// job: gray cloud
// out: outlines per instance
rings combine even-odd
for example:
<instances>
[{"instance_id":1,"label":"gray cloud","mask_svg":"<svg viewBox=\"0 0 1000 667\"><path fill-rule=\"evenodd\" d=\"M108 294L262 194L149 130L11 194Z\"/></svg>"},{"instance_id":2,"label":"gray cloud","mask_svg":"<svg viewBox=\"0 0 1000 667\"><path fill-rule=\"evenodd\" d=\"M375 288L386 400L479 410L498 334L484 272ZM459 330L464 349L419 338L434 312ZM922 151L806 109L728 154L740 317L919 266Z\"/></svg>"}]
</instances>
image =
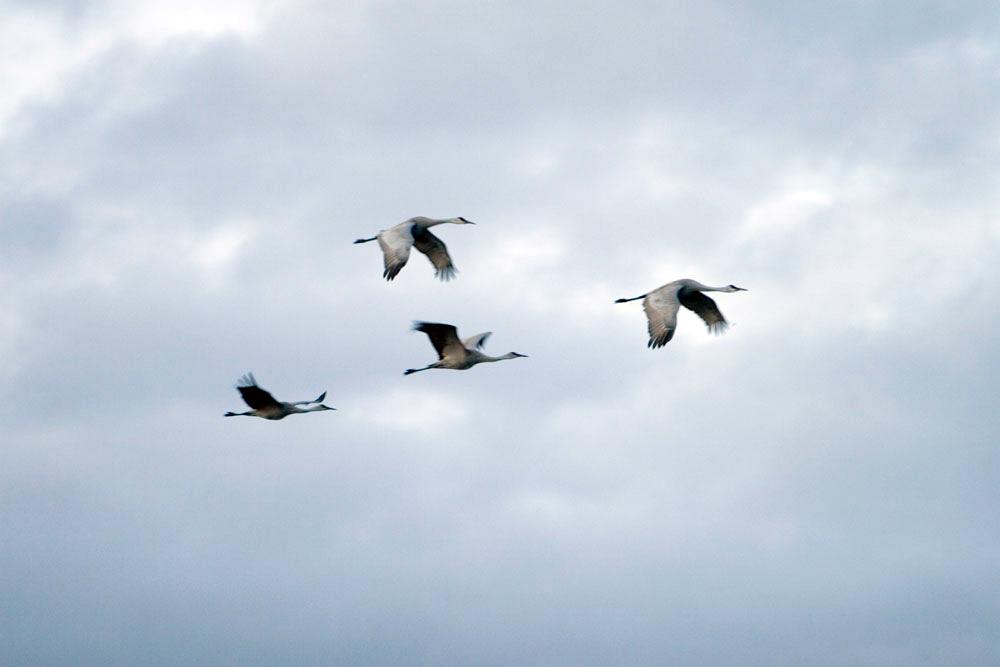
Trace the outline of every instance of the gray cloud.
<instances>
[{"instance_id":1,"label":"gray cloud","mask_svg":"<svg viewBox=\"0 0 1000 667\"><path fill-rule=\"evenodd\" d=\"M995 381L1000 361L989 334L997 324L996 116L998 42L988 5L841 4L836 7L629 4L626 8L551 3L478 7L446 3L352 7L289 3L263 16L257 31L171 33L158 40L132 30L117 6L1 10L60 23L67 41L102 45L61 77L55 93L24 98L0 136L0 416L5 426L0 516L9 533L0 550L0 656L9 664L747 664L986 664L996 659L997 529L986 509L997 503ZM752 291L717 299L735 328L714 340L687 311L669 348L648 353L641 307L610 303L688 274L709 283L736 282ZM386 286L377 249L349 243L414 214L469 217L480 225L441 230L461 272L457 282L439 285L421 256ZM532 356L464 373L399 374L435 354L425 338L406 329L415 318L455 322L467 334L493 329L490 350ZM268 423L220 418L241 404L231 382L248 369L278 396L307 397L327 388L338 412Z\"/></svg>"}]
</instances>

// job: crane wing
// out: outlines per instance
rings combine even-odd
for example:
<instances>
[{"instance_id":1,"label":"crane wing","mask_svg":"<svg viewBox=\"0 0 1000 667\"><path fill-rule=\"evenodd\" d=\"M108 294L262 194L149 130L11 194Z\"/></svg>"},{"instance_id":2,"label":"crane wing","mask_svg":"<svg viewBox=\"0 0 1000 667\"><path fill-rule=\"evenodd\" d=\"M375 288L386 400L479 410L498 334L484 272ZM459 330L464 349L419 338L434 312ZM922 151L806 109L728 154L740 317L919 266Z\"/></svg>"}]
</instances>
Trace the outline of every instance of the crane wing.
<instances>
[{"instance_id":1,"label":"crane wing","mask_svg":"<svg viewBox=\"0 0 1000 667\"><path fill-rule=\"evenodd\" d=\"M648 330L650 338L647 345L650 348L658 348L663 346L672 339L676 328L677 316L680 304L677 297L679 286L667 285L648 294L643 301L643 307L648 320Z\"/></svg>"},{"instance_id":2,"label":"crane wing","mask_svg":"<svg viewBox=\"0 0 1000 667\"><path fill-rule=\"evenodd\" d=\"M384 268L383 277L389 281L393 280L408 261L411 246L413 242L413 237L408 226L398 225L390 229L381 232L376 236L384 258Z\"/></svg>"},{"instance_id":3,"label":"crane wing","mask_svg":"<svg viewBox=\"0 0 1000 667\"><path fill-rule=\"evenodd\" d=\"M436 270L435 276L443 281L450 281L455 275L456 271L444 242L434 235L427 229L414 224L413 233L413 243L417 250L426 255Z\"/></svg>"},{"instance_id":4,"label":"crane wing","mask_svg":"<svg viewBox=\"0 0 1000 667\"><path fill-rule=\"evenodd\" d=\"M441 360L447 357L462 359L468 352L458 337L456 326L447 324L423 322L416 322L413 328L428 335Z\"/></svg>"},{"instance_id":5,"label":"crane wing","mask_svg":"<svg viewBox=\"0 0 1000 667\"><path fill-rule=\"evenodd\" d=\"M699 291L693 290L681 290L678 294L681 305L697 314L706 324L710 333L721 334L728 328L728 324L714 300Z\"/></svg>"},{"instance_id":6,"label":"crane wing","mask_svg":"<svg viewBox=\"0 0 1000 667\"><path fill-rule=\"evenodd\" d=\"M327 391L325 391L314 400L308 401L299 401L290 403L293 405L304 405L317 404L322 403L326 396Z\"/></svg>"},{"instance_id":7,"label":"crane wing","mask_svg":"<svg viewBox=\"0 0 1000 667\"><path fill-rule=\"evenodd\" d=\"M465 348L470 350L475 349L482 349L485 345L486 341L493 332L487 332L475 335L462 340L462 344Z\"/></svg>"},{"instance_id":8,"label":"crane wing","mask_svg":"<svg viewBox=\"0 0 1000 667\"><path fill-rule=\"evenodd\" d=\"M240 393L243 400L251 408L256 410L278 406L279 402L267 391L258 386L256 381L252 373L248 374L240 378L239 382L236 387Z\"/></svg>"}]
</instances>

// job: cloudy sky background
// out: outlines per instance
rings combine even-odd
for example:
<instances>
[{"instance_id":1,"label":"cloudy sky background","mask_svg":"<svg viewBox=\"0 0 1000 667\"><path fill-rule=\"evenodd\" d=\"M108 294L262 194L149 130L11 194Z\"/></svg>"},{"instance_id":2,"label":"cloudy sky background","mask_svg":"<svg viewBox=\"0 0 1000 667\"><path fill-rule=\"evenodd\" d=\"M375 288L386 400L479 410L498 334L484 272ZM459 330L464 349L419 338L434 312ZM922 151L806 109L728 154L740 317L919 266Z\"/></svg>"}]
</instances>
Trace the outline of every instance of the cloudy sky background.
<instances>
[{"instance_id":1,"label":"cloudy sky background","mask_svg":"<svg viewBox=\"0 0 1000 667\"><path fill-rule=\"evenodd\" d=\"M0 417L3 440L0 482L0 662L13 665L642 664L982 665L1000 662L1000 523L1000 420L997 416L1000 230L1000 23L993 2L686 3L248 2L51 2L0 2ZM717 339L687 310L669 347L648 352L641 306L611 304L682 276L751 289L716 299L735 327ZM382 281L378 248L350 243L413 215L470 217L479 226L441 229L461 274L442 285L419 254L392 285ZM463 373L437 372L403 378L400 371L435 359L425 336L407 332L412 319L454 322L464 334L494 330L487 351L531 356ZM247 369L280 398L307 399L325 388L338 411L269 422L221 418L242 405L231 385Z\"/></svg>"}]
</instances>

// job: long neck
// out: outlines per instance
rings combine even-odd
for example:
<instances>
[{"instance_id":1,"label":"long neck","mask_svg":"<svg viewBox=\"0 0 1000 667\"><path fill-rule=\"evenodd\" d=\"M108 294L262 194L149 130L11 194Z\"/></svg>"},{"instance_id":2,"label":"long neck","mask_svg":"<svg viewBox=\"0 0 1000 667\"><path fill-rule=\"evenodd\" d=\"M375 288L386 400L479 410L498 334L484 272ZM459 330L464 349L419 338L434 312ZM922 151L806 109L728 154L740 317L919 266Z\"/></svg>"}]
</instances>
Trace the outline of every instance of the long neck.
<instances>
[{"instance_id":1,"label":"long neck","mask_svg":"<svg viewBox=\"0 0 1000 667\"><path fill-rule=\"evenodd\" d=\"M731 291L730 287L728 285L724 286L716 287L704 285L696 281L692 281L693 284L688 287L697 291L706 292L712 291L716 292Z\"/></svg>"},{"instance_id":2,"label":"long neck","mask_svg":"<svg viewBox=\"0 0 1000 667\"><path fill-rule=\"evenodd\" d=\"M423 217L414 219L415 224L416 224L423 228L427 228L441 224L445 223L454 222L454 219L434 219Z\"/></svg>"},{"instance_id":3,"label":"long neck","mask_svg":"<svg viewBox=\"0 0 1000 667\"><path fill-rule=\"evenodd\" d=\"M427 227L447 223L459 225L475 224L461 217L451 217L453 218L433 219L427 219L430 221L424 224Z\"/></svg>"},{"instance_id":4,"label":"long neck","mask_svg":"<svg viewBox=\"0 0 1000 667\"><path fill-rule=\"evenodd\" d=\"M474 349L475 350L468 350L469 359L475 364L478 363L486 363L500 361L506 357L495 357Z\"/></svg>"},{"instance_id":5,"label":"long neck","mask_svg":"<svg viewBox=\"0 0 1000 667\"><path fill-rule=\"evenodd\" d=\"M495 362L503 360L513 359L519 356L513 353L509 353L496 357L479 352L479 362Z\"/></svg>"}]
</instances>

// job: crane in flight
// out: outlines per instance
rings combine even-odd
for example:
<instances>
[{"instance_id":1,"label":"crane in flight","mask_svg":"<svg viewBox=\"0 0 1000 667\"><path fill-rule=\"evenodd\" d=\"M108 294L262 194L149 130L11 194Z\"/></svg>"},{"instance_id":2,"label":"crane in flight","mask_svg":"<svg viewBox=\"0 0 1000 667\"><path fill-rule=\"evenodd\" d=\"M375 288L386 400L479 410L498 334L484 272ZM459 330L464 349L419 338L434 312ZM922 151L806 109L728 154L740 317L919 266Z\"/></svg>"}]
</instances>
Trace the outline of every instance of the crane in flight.
<instances>
[{"instance_id":1,"label":"crane in flight","mask_svg":"<svg viewBox=\"0 0 1000 667\"><path fill-rule=\"evenodd\" d=\"M636 297L616 299L615 303L623 303L643 298L643 305L648 321L649 340L647 346L652 349L661 347L671 340L676 329L678 311L681 305L695 313L707 324L709 332L717 335L723 333L729 326L714 300L705 295L704 292L725 292L748 291L734 285L719 287L710 287L690 279L682 279L673 281L645 294Z\"/></svg>"},{"instance_id":2,"label":"crane in flight","mask_svg":"<svg viewBox=\"0 0 1000 667\"><path fill-rule=\"evenodd\" d=\"M223 416L252 416L272 420L280 420L288 415L337 409L322 403L326 396L325 391L313 401L284 402L276 400L270 393L259 386L252 373L248 373L239 379L236 387L245 403L252 409L246 412L226 412ZM307 405L312 407L299 408L299 405Z\"/></svg>"},{"instance_id":3,"label":"crane in flight","mask_svg":"<svg viewBox=\"0 0 1000 667\"><path fill-rule=\"evenodd\" d=\"M413 329L427 334L439 357L438 361L432 363L425 367L416 369L407 369L403 375L407 375L428 369L442 369L465 370L477 364L529 356L512 351L496 358L479 351L484 347L485 342L492 332L486 332L461 340L458 336L456 327L450 324L423 322L415 322Z\"/></svg>"},{"instance_id":4,"label":"crane in flight","mask_svg":"<svg viewBox=\"0 0 1000 667\"><path fill-rule=\"evenodd\" d=\"M429 231L430 227L445 223L456 224L476 224L462 217L441 219L435 219L419 216L407 220L379 233L374 237L354 240L355 244L365 243L377 240L383 253L384 265L383 277L388 281L392 281L406 264L409 258L410 248L414 247L428 257L435 270L435 276L443 281L449 281L454 277L457 270L454 265L443 241Z\"/></svg>"}]
</instances>

